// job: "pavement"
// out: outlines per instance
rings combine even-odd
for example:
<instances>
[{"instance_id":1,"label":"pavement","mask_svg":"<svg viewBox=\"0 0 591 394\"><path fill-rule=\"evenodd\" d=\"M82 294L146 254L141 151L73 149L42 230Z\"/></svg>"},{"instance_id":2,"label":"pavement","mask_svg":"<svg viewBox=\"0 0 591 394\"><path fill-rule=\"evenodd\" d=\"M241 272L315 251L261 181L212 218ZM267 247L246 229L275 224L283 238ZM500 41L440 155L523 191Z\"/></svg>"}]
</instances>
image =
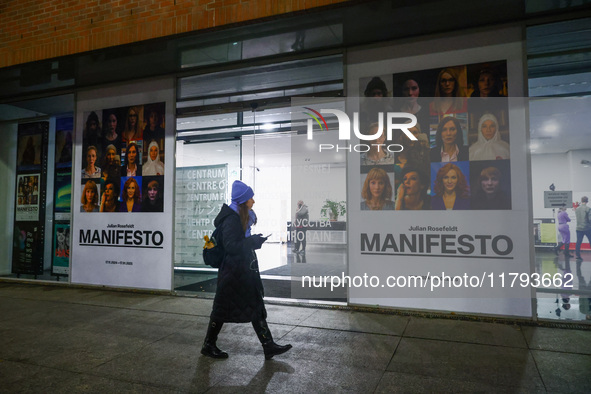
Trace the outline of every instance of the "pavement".
<instances>
[{"instance_id":1,"label":"pavement","mask_svg":"<svg viewBox=\"0 0 591 394\"><path fill-rule=\"evenodd\" d=\"M591 331L589 326L548 324L541 326L528 322L463 319L457 316L424 317L417 314L376 313L357 310L275 304L267 304L269 324L276 341L281 344L291 343L294 349L267 362L250 324L225 324L217 345L231 355L227 360L214 360L199 354L212 304L211 299L95 288L2 281L0 285L0 393L284 393L498 392L591 393Z\"/></svg>"}]
</instances>

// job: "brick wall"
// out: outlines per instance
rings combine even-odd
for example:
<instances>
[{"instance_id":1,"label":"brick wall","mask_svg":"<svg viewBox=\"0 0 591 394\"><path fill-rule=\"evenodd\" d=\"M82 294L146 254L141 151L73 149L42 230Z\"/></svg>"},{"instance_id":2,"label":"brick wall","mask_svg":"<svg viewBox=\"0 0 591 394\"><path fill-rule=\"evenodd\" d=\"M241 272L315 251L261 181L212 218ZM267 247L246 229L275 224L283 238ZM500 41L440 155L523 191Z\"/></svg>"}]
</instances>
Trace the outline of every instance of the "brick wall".
<instances>
[{"instance_id":1,"label":"brick wall","mask_svg":"<svg viewBox=\"0 0 591 394\"><path fill-rule=\"evenodd\" d=\"M0 68L8 66L134 42L159 37L182 33L298 11L343 2L348 0L160 0L0 0Z\"/></svg>"}]
</instances>

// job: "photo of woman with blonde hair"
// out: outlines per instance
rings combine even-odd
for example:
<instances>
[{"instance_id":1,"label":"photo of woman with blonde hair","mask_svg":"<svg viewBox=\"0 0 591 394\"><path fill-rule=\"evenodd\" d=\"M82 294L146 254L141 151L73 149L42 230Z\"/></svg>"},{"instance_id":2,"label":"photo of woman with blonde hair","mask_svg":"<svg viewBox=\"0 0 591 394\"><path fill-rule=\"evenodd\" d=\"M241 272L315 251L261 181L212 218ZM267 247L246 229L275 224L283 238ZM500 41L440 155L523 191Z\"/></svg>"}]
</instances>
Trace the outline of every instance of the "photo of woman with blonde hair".
<instances>
[{"instance_id":1,"label":"photo of woman with blonde hair","mask_svg":"<svg viewBox=\"0 0 591 394\"><path fill-rule=\"evenodd\" d=\"M373 166L378 165L394 165L394 155L388 151L386 144L386 134L384 131L381 135L372 141L368 141L367 143L370 147L368 151L361 153L361 166L369 165ZM377 122L370 125L370 135L376 135L379 125Z\"/></svg>"},{"instance_id":2,"label":"photo of woman with blonde hair","mask_svg":"<svg viewBox=\"0 0 591 394\"><path fill-rule=\"evenodd\" d=\"M361 210L394 210L394 203L392 200L393 191L391 182L387 173L383 169L375 167L371 169L367 175L363 185L361 196L365 200L361 202Z\"/></svg>"},{"instance_id":3,"label":"photo of woman with blonde hair","mask_svg":"<svg viewBox=\"0 0 591 394\"><path fill-rule=\"evenodd\" d=\"M125 142L137 140L141 140L143 137L143 130L141 129L139 124L140 120L140 107L133 106L128 109L127 116L124 129L122 133L122 141Z\"/></svg>"},{"instance_id":4,"label":"photo of woman with blonde hair","mask_svg":"<svg viewBox=\"0 0 591 394\"><path fill-rule=\"evenodd\" d=\"M95 165L96 163L98 152L97 148L91 144L86 150L86 161L87 165L82 171L82 179L89 178L101 178L101 168Z\"/></svg>"},{"instance_id":5,"label":"photo of woman with blonde hair","mask_svg":"<svg viewBox=\"0 0 591 394\"><path fill-rule=\"evenodd\" d=\"M470 208L470 192L467 179L460 168L455 164L451 163L447 163L440 168L437 172L434 182L433 190L435 195L431 199L431 208L434 210L464 210Z\"/></svg>"},{"instance_id":6,"label":"photo of woman with blonde hair","mask_svg":"<svg viewBox=\"0 0 591 394\"><path fill-rule=\"evenodd\" d=\"M435 89L435 99L430 105L430 113L433 115L444 115L452 113L465 112L467 111L467 101L465 97L464 89L461 85L457 70L453 68L444 68L438 73Z\"/></svg>"},{"instance_id":7,"label":"photo of woman with blonde hair","mask_svg":"<svg viewBox=\"0 0 591 394\"><path fill-rule=\"evenodd\" d=\"M117 182L120 178L121 169L120 166L120 157L115 146L111 144L105 148L105 155L103 164L102 169L102 178L104 182L110 179L117 180Z\"/></svg>"}]
</instances>

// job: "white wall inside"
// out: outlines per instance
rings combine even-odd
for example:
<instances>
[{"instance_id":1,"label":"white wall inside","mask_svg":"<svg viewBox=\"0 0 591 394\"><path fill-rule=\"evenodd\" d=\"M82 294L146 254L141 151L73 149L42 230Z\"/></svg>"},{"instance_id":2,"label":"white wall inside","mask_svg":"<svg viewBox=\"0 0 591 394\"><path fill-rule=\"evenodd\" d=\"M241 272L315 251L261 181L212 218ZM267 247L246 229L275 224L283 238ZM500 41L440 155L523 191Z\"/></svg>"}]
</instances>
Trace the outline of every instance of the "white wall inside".
<instances>
[{"instance_id":1,"label":"white wall inside","mask_svg":"<svg viewBox=\"0 0 591 394\"><path fill-rule=\"evenodd\" d=\"M587 149L585 150L577 150L559 154L540 154L531 156L532 179L532 197L533 215L534 219L552 218L556 218L558 211L551 208L544 208L544 191L548 191L551 184L554 184L556 191L573 191L573 203L579 201L581 196L586 195L591 197L591 167L585 167L581 164L581 160L591 160L591 150ZM576 241L576 230L574 209L570 208L566 210L572 221L570 225L571 235L571 242Z\"/></svg>"}]
</instances>

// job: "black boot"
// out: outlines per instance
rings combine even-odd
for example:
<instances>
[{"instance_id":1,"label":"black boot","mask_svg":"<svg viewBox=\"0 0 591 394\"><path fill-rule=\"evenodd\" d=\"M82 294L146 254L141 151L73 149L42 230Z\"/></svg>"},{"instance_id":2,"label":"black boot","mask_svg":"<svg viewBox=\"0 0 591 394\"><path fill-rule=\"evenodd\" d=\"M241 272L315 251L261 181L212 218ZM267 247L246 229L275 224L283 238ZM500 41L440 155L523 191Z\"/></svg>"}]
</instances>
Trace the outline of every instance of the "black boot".
<instances>
[{"instance_id":1,"label":"black boot","mask_svg":"<svg viewBox=\"0 0 591 394\"><path fill-rule=\"evenodd\" d=\"M216 343L218 335L221 330L223 323L217 322L210 320L205 340L201 350L201 354L210 357L220 359L224 358L228 358L228 353L221 350L216 346Z\"/></svg>"},{"instance_id":2,"label":"black boot","mask_svg":"<svg viewBox=\"0 0 591 394\"><path fill-rule=\"evenodd\" d=\"M263 347L264 352L266 360L270 360L273 356L285 353L292 348L292 344L284 345L279 345L274 342L267 324L265 320L258 320L251 323Z\"/></svg>"},{"instance_id":3,"label":"black boot","mask_svg":"<svg viewBox=\"0 0 591 394\"><path fill-rule=\"evenodd\" d=\"M564 254L565 258L571 258L575 257L571 254L570 255L569 246L571 245L567 244L564 244Z\"/></svg>"},{"instance_id":4,"label":"black boot","mask_svg":"<svg viewBox=\"0 0 591 394\"><path fill-rule=\"evenodd\" d=\"M559 252L563 244L562 242L559 242L555 248L554 247L554 251L557 257L559 254Z\"/></svg>"}]
</instances>

